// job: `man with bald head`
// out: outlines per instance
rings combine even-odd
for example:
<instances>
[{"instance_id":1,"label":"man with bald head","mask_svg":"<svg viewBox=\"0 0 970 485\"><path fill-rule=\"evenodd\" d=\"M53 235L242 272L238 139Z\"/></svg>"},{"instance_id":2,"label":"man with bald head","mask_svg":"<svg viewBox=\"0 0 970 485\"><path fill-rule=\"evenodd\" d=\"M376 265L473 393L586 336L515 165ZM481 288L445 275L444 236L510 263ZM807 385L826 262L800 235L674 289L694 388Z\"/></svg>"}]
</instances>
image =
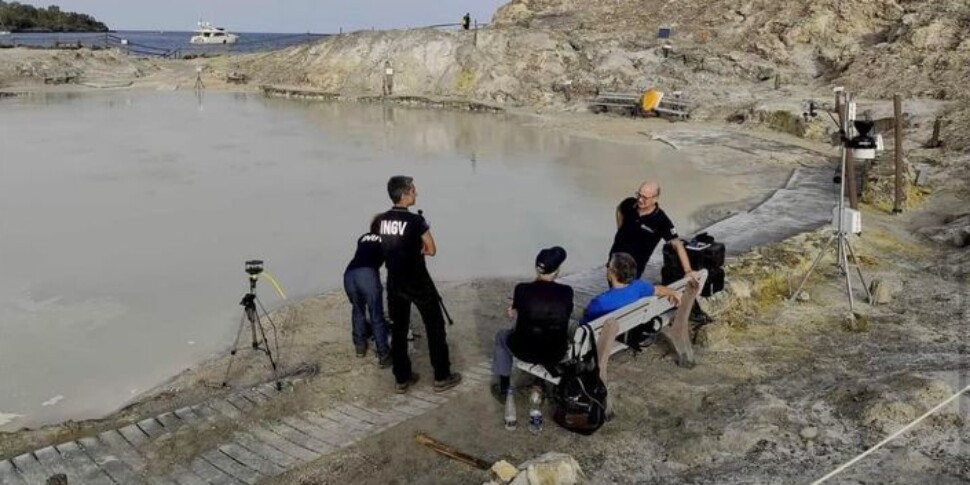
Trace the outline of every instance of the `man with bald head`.
<instances>
[{"instance_id":1,"label":"man with bald head","mask_svg":"<svg viewBox=\"0 0 970 485\"><path fill-rule=\"evenodd\" d=\"M670 219L658 205L658 201L661 191L657 183L650 181L642 182L634 196L624 199L617 208L616 213L617 231L610 252L610 256L617 253L626 253L632 255L637 265L636 278L640 278L652 254L661 240L671 242L677 253L685 274L696 280L685 249Z\"/></svg>"}]
</instances>

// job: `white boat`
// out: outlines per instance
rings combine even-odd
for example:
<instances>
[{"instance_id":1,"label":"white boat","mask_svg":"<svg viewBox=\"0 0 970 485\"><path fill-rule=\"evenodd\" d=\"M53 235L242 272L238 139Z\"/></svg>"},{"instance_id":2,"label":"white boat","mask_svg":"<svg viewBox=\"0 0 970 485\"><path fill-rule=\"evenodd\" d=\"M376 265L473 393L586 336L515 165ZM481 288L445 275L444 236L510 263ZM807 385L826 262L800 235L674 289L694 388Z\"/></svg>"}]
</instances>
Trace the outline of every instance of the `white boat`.
<instances>
[{"instance_id":1,"label":"white boat","mask_svg":"<svg viewBox=\"0 0 970 485\"><path fill-rule=\"evenodd\" d=\"M190 42L193 44L235 44L240 36L229 32L223 28L214 26L208 22L199 22L194 36L191 37Z\"/></svg>"}]
</instances>

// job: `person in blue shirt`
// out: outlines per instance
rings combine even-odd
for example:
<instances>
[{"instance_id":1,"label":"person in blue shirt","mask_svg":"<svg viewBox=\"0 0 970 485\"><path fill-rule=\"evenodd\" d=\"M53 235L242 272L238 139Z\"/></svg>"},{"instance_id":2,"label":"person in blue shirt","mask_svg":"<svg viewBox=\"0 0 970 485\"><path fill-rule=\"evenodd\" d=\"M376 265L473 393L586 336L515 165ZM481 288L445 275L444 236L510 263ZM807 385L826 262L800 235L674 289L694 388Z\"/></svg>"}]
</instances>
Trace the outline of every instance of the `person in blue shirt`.
<instances>
[{"instance_id":1,"label":"person in blue shirt","mask_svg":"<svg viewBox=\"0 0 970 485\"><path fill-rule=\"evenodd\" d=\"M675 304L679 304L679 295L669 288L653 284L636 278L637 264L634 258L626 253L614 253L610 258L607 268L607 278L609 282L610 289L593 298L585 310L581 323L586 324L600 317L623 307L645 297L657 296L669 298Z\"/></svg>"},{"instance_id":2,"label":"person in blue shirt","mask_svg":"<svg viewBox=\"0 0 970 485\"><path fill-rule=\"evenodd\" d=\"M582 326L645 297L657 296L666 298L678 306L681 298L678 293L662 285L653 285L637 278L637 262L630 254L620 252L611 254L606 270L610 289L593 298L587 307L581 320ZM607 365L612 344L618 332L618 322L614 319L609 319L604 324L597 341L600 376L603 382L607 382ZM608 415L612 412L608 403Z\"/></svg>"}]
</instances>

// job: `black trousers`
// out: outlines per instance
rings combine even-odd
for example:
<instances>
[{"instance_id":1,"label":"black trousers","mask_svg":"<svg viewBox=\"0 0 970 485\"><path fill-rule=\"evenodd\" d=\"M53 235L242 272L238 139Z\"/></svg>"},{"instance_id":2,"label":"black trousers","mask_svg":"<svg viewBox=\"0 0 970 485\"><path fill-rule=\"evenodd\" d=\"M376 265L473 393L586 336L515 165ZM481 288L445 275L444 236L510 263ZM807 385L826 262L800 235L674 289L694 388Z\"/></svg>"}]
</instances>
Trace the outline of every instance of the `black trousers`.
<instances>
[{"instance_id":1,"label":"black trousers","mask_svg":"<svg viewBox=\"0 0 970 485\"><path fill-rule=\"evenodd\" d=\"M421 284L416 287L396 287L388 284L388 304L389 316L392 321L391 332L391 349L393 372L397 383L407 382L412 373L411 361L408 355L408 346L407 335L410 327L411 303L416 306L424 323L427 343L435 380L444 380L451 374L448 345L446 339L445 322L440 304L440 298L434 285L430 282Z\"/></svg>"}]
</instances>

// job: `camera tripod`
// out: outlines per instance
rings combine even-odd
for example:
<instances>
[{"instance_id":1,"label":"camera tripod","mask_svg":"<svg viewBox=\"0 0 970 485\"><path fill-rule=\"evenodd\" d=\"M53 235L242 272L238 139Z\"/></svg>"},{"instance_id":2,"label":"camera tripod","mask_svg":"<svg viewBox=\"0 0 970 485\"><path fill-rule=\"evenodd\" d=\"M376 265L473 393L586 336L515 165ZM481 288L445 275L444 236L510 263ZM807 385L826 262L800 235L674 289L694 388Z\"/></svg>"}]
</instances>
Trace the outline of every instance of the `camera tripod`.
<instances>
[{"instance_id":1,"label":"camera tripod","mask_svg":"<svg viewBox=\"0 0 970 485\"><path fill-rule=\"evenodd\" d=\"M234 358L238 351L247 321L251 332L251 348L265 354L271 366L277 390L282 390L282 384L279 377L278 366L266 335L265 329L260 316L259 309L273 328L276 355L279 356L279 343L275 325L256 294L256 285L259 275L262 271L262 260L252 260L245 263L246 271L249 275L249 291L245 294L240 302L243 309L236 340L232 349L226 371L226 376L222 384L224 388L228 386L228 381Z\"/></svg>"}]
</instances>

